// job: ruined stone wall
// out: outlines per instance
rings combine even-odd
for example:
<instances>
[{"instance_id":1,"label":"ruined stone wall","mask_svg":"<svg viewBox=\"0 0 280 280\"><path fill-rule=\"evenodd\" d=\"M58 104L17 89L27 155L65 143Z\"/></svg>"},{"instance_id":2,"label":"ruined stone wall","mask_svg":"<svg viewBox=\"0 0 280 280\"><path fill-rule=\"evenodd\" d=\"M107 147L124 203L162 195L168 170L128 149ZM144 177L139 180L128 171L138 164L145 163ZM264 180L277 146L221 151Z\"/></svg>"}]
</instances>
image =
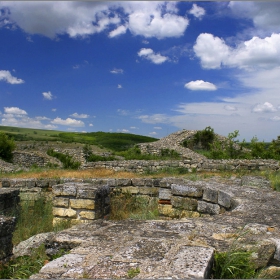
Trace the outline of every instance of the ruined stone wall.
<instances>
[{"instance_id":1,"label":"ruined stone wall","mask_svg":"<svg viewBox=\"0 0 280 280\"><path fill-rule=\"evenodd\" d=\"M115 171L124 171L142 173L149 171L158 171L163 169L176 168L186 168L190 173L194 170L199 171L222 171L227 170L231 171L246 170L271 170L275 171L280 169L279 161L273 160L262 160L258 159L252 160L215 160L207 159L205 160L160 160L151 160L147 161L143 160L112 161L102 162L91 162L87 163L82 166L83 169L100 168L112 169Z\"/></svg>"},{"instance_id":2,"label":"ruined stone wall","mask_svg":"<svg viewBox=\"0 0 280 280\"><path fill-rule=\"evenodd\" d=\"M17 215L17 208L19 201L19 189L6 189L0 188L0 263L7 261L12 254L13 247L12 240L13 233L15 229L16 224L16 220L15 215Z\"/></svg>"},{"instance_id":3,"label":"ruined stone wall","mask_svg":"<svg viewBox=\"0 0 280 280\"><path fill-rule=\"evenodd\" d=\"M172 218L193 217L198 217L202 214L214 215L219 214L232 209L235 203L230 192L226 190L225 186L221 184L211 185L205 182L194 182L189 180L178 178L148 179L137 178L132 179L92 179L91 183L83 183L71 182L53 186L53 205L54 223L69 220L73 224L89 222L96 219L100 218L109 213L110 209L110 193L118 191L123 192L128 192L134 195L153 197L157 199L159 212L163 216Z\"/></svg>"},{"instance_id":4,"label":"ruined stone wall","mask_svg":"<svg viewBox=\"0 0 280 280\"><path fill-rule=\"evenodd\" d=\"M12 160L14 164L25 167L29 167L33 166L44 167L48 165L49 164L55 164L58 166L62 166L61 162L55 158L51 157L46 154L39 152L28 152L18 151L14 151L13 154L13 160Z\"/></svg>"}]
</instances>

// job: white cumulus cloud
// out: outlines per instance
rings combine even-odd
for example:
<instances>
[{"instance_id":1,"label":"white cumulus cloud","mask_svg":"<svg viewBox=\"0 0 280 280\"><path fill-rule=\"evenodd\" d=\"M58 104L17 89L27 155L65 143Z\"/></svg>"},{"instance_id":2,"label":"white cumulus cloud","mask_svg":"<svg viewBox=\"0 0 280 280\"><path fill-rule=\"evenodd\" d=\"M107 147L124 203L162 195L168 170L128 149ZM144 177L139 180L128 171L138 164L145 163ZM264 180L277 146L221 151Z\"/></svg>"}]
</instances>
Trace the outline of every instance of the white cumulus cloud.
<instances>
[{"instance_id":1,"label":"white cumulus cloud","mask_svg":"<svg viewBox=\"0 0 280 280\"><path fill-rule=\"evenodd\" d=\"M21 109L17 107L4 107L4 110L6 114L10 114L21 115L27 115L27 112L26 111Z\"/></svg>"},{"instance_id":2,"label":"white cumulus cloud","mask_svg":"<svg viewBox=\"0 0 280 280\"><path fill-rule=\"evenodd\" d=\"M202 67L208 69L216 69L222 66L244 68L244 69L265 68L277 67L280 66L280 34L273 34L269 37L261 38L255 36L251 39L240 43L236 48L232 48L227 45L224 40L207 33L204 33L199 35L194 46L194 51L197 57L200 59Z\"/></svg>"},{"instance_id":3,"label":"white cumulus cloud","mask_svg":"<svg viewBox=\"0 0 280 280\"><path fill-rule=\"evenodd\" d=\"M161 64L168 60L168 57L164 56L163 56L160 54L156 54L152 49L148 48L143 48L138 52L138 56L146 59L151 61L152 63L157 64Z\"/></svg>"},{"instance_id":4,"label":"white cumulus cloud","mask_svg":"<svg viewBox=\"0 0 280 280\"><path fill-rule=\"evenodd\" d=\"M202 80L195 80L197 81L192 81L188 83L186 83L184 87L190 90L198 91L199 90L213 91L217 90L217 87L213 84L209 82L206 82Z\"/></svg>"},{"instance_id":5,"label":"white cumulus cloud","mask_svg":"<svg viewBox=\"0 0 280 280\"><path fill-rule=\"evenodd\" d=\"M89 115L85 114L72 113L74 114L70 115L71 116L77 118L89 118Z\"/></svg>"},{"instance_id":6,"label":"white cumulus cloud","mask_svg":"<svg viewBox=\"0 0 280 280\"><path fill-rule=\"evenodd\" d=\"M123 74L124 70L123 72L123 69L119 69L115 68L111 70L110 69L110 73L115 74Z\"/></svg>"},{"instance_id":7,"label":"white cumulus cloud","mask_svg":"<svg viewBox=\"0 0 280 280\"><path fill-rule=\"evenodd\" d=\"M63 34L67 34L71 37L81 37L107 31L110 38L123 34L128 30L134 35L139 35L148 38L154 37L161 39L171 37L179 37L183 35L189 23L187 18L178 14L177 3L145 1L127 1L120 2L90 1L86 2L80 1L1 1L0 8L8 9L9 12L5 14L6 20L6 24L13 24L18 26L29 34L41 34L50 38L54 38L58 35Z\"/></svg>"},{"instance_id":8,"label":"white cumulus cloud","mask_svg":"<svg viewBox=\"0 0 280 280\"><path fill-rule=\"evenodd\" d=\"M0 70L0 81L2 80L10 84L20 84L24 83L24 80L17 78L11 75L10 71L4 70Z\"/></svg>"},{"instance_id":9,"label":"white cumulus cloud","mask_svg":"<svg viewBox=\"0 0 280 280\"><path fill-rule=\"evenodd\" d=\"M262 104L256 104L252 110L252 112L259 113L263 113L274 112L278 110L271 104L272 103L266 102Z\"/></svg>"},{"instance_id":10,"label":"white cumulus cloud","mask_svg":"<svg viewBox=\"0 0 280 280\"><path fill-rule=\"evenodd\" d=\"M192 9L188 12L191 14L196 17L200 19L205 15L205 9L201 7L200 8L197 4L193 4Z\"/></svg>"},{"instance_id":11,"label":"white cumulus cloud","mask_svg":"<svg viewBox=\"0 0 280 280\"><path fill-rule=\"evenodd\" d=\"M53 96L50 91L46 92L43 92L42 94L44 98L44 99L48 100L52 100L53 98Z\"/></svg>"},{"instance_id":12,"label":"white cumulus cloud","mask_svg":"<svg viewBox=\"0 0 280 280\"><path fill-rule=\"evenodd\" d=\"M62 119L58 117L56 118L52 121L50 122L53 124L58 125L62 125L76 127L82 127L84 126L84 122L83 122L79 120L73 119L72 118Z\"/></svg>"},{"instance_id":13,"label":"white cumulus cloud","mask_svg":"<svg viewBox=\"0 0 280 280\"><path fill-rule=\"evenodd\" d=\"M111 38L118 36L122 34L125 34L127 30L127 27L123 25L120 26L110 32L108 36Z\"/></svg>"},{"instance_id":14,"label":"white cumulus cloud","mask_svg":"<svg viewBox=\"0 0 280 280\"><path fill-rule=\"evenodd\" d=\"M280 16L279 18L280 10L280 4L276 1L238 1L230 1L229 6L235 16L250 19L253 21L255 27L267 30L275 30L280 31Z\"/></svg>"}]
</instances>

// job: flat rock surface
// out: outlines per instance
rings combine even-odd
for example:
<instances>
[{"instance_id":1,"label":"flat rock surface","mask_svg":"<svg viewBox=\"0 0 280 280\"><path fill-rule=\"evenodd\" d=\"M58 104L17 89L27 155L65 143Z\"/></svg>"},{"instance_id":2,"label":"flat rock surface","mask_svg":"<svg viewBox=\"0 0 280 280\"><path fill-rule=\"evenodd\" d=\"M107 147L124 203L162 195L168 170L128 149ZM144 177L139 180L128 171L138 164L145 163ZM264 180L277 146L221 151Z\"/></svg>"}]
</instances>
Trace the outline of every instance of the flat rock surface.
<instances>
[{"instance_id":1,"label":"flat rock surface","mask_svg":"<svg viewBox=\"0 0 280 280\"><path fill-rule=\"evenodd\" d=\"M255 251L253 257L257 266L261 268L273 263L279 266L280 256L280 193L271 190L267 184L250 186L250 180L246 180L246 185L241 185L241 180L233 178L229 179L211 178L206 182L213 187L230 193L234 200L235 208L222 214L202 217L177 220L153 220L147 221L129 220L119 221L97 220L89 224L82 224L60 232L49 239L46 245L49 250L55 251L61 249L70 250L69 253L45 265L38 274L32 276L31 278L82 278L103 279L122 278L159 279L206 278L210 277L214 251L226 251L234 247Z\"/></svg>"}]
</instances>

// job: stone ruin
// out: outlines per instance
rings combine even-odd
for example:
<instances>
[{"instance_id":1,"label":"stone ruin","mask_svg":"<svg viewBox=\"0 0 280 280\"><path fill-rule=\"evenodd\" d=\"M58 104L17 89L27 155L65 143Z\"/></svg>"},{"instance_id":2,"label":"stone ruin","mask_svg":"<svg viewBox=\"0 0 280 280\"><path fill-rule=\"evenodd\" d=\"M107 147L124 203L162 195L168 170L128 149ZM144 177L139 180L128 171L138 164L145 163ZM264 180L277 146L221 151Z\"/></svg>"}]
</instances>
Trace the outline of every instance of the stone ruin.
<instances>
[{"instance_id":1,"label":"stone ruin","mask_svg":"<svg viewBox=\"0 0 280 280\"><path fill-rule=\"evenodd\" d=\"M40 180L38 184L45 188L50 185L53 193L55 222L61 219L71 219L75 226L57 233L51 233L38 237L45 246L49 255L55 254L62 249L70 252L46 264L32 279L67 278L86 278L99 279L128 278L129 271L137 271L135 278L142 279L155 279L170 278L174 279L199 278L211 278L214 253L227 251L231 249L233 245L239 249L252 252L252 259L257 269L276 267L280 267L280 193L271 190L270 182L261 177L244 176L240 179L235 177L229 178L214 177L198 181L193 181L177 178L148 179L143 178L133 179L90 179L85 181L69 179L58 184L54 181ZM151 196L158 199L160 211L164 219L147 221L139 220L110 221L105 218L109 210L109 192L116 188L122 192L129 191L135 195ZM31 189L37 185L36 179L31 183L27 180L2 180L2 189L7 189L16 185ZM28 247L28 242L32 247L36 244L36 236L19 246ZM14 248L15 255L21 250Z\"/></svg>"}]
</instances>

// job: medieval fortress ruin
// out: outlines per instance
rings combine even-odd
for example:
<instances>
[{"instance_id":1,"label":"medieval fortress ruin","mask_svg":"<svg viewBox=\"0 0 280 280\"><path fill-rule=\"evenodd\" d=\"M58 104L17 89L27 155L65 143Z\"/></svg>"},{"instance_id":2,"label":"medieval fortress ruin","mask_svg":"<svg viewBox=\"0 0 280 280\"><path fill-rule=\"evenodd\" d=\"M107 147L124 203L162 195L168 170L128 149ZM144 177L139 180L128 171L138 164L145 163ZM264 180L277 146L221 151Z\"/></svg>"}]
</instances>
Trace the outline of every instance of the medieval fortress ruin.
<instances>
[{"instance_id":1,"label":"medieval fortress ruin","mask_svg":"<svg viewBox=\"0 0 280 280\"><path fill-rule=\"evenodd\" d=\"M227 178L213 177L197 181L174 177L156 179L148 178L116 179L112 178L102 179L91 178L87 179L62 178L56 179L1 179L0 198L0 211L5 215L0 217L0 260L9 259L13 251L11 240L16 220L8 215L16 207L20 200L35 199L43 195L53 200L54 223L69 219L74 227L57 233L48 233L43 241L48 251L54 253L61 249L70 250L69 254L63 256L45 265L33 278L85 278L102 279L125 278L128 270L137 268L139 272L136 278L143 279L151 279L170 278L174 279L191 278L210 278L215 251L227 251L240 234L238 245L242 250L253 251L252 256L255 266L260 269L280 265L280 193L271 190L270 182L261 177L244 176L240 179L234 176ZM205 170L209 171L230 170L279 170L279 162L272 160L209 160L184 147L180 143L193 132L181 131L153 143L139 145L140 149L149 153L156 153L163 148L172 148L181 154L182 159L162 161L119 161L87 163L81 160L83 169L96 168L103 168L143 173L148 170L154 171L170 167L187 168L189 172ZM117 191L157 199L159 211L163 219L147 221L115 221L105 220L110 210L110 194ZM14 164L1 166L2 171L15 168L15 166L27 167L35 163L39 166L45 166L50 159L41 153L33 154L17 151L14 158ZM74 151L76 159L81 158L82 151Z\"/></svg>"}]
</instances>

